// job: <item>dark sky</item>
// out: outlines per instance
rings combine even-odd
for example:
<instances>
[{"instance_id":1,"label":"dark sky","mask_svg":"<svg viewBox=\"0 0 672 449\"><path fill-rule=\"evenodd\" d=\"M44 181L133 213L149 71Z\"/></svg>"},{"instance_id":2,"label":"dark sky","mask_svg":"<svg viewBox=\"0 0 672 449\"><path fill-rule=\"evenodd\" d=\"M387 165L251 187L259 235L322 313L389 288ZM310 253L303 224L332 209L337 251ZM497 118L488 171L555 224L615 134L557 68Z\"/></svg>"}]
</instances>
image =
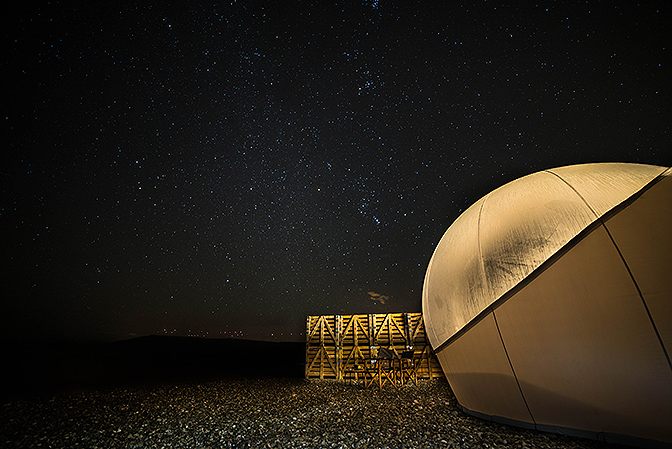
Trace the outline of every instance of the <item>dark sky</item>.
<instances>
[{"instance_id":1,"label":"dark sky","mask_svg":"<svg viewBox=\"0 0 672 449\"><path fill-rule=\"evenodd\" d=\"M499 185L546 168L580 163L616 161L672 166L671 11L669 2L591 2L503 3L435 1L292 2L282 0L218 4L190 2L101 6L97 2L34 4L4 18L4 109L0 209L3 336L116 340L148 334L239 336L255 339L303 339L306 315L421 311L422 280L433 250L446 229L466 208Z\"/></svg>"}]
</instances>

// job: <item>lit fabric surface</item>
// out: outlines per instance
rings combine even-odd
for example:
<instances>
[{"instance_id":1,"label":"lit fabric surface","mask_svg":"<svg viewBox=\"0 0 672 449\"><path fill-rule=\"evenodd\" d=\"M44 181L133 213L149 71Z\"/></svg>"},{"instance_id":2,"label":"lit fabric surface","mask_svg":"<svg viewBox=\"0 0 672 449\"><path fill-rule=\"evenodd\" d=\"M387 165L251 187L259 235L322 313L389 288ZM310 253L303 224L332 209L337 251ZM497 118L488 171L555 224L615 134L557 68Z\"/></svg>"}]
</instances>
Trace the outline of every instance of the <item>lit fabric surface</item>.
<instances>
[{"instance_id":1,"label":"lit fabric surface","mask_svg":"<svg viewBox=\"0 0 672 449\"><path fill-rule=\"evenodd\" d=\"M536 173L511 182L483 197L462 214L447 230L437 247L429 263L423 287L423 311L428 336L433 347L438 347L483 310L519 283L584 229L604 214L636 193L665 171L664 167L637 164L603 163L563 167Z\"/></svg>"}]
</instances>

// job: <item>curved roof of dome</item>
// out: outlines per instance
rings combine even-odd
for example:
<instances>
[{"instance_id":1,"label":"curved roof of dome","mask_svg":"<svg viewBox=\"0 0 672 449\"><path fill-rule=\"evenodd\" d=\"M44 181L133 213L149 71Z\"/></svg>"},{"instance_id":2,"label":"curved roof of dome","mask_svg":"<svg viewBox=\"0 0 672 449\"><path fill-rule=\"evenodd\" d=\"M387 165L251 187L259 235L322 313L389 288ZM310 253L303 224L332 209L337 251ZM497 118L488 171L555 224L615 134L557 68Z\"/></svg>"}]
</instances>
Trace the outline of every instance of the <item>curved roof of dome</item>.
<instances>
[{"instance_id":1,"label":"curved roof of dome","mask_svg":"<svg viewBox=\"0 0 672 449\"><path fill-rule=\"evenodd\" d=\"M532 174L513 181L491 192L467 209L448 229L437 246L428 266L423 287L423 313L427 326L427 334L434 348L438 347L487 307L524 279L578 234L610 210L629 198L666 171L666 167L620 163L602 163L561 167Z\"/></svg>"}]
</instances>

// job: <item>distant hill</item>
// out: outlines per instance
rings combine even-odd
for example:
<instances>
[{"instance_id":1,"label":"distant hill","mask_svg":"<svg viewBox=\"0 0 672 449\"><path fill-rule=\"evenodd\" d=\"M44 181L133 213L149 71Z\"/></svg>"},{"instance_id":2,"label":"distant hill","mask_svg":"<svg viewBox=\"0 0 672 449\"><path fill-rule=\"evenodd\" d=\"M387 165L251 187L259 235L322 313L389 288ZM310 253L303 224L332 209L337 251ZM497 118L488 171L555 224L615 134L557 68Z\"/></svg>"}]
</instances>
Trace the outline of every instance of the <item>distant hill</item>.
<instances>
[{"instance_id":1,"label":"distant hill","mask_svg":"<svg viewBox=\"0 0 672 449\"><path fill-rule=\"evenodd\" d=\"M50 394L67 391L87 390L166 383L214 380L233 377L263 378L268 377L304 377L305 344L300 342L268 342L233 339L207 339L194 337L148 336L111 343L57 343L5 344L3 354L7 367L8 381L4 382L0 391L0 400L5 401L20 397Z\"/></svg>"}]
</instances>

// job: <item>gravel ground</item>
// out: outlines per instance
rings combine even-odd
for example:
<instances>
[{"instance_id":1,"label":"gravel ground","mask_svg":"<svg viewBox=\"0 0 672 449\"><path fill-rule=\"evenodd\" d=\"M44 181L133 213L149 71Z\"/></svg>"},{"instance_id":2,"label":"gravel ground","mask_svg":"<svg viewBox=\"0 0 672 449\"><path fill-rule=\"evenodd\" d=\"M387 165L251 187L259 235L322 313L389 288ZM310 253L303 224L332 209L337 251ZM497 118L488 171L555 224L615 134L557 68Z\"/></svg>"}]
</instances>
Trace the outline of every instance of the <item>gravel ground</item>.
<instances>
[{"instance_id":1,"label":"gravel ground","mask_svg":"<svg viewBox=\"0 0 672 449\"><path fill-rule=\"evenodd\" d=\"M419 381L418 386L408 385L398 390L388 386L381 391L343 383L297 379L229 379L215 382L156 386L64 394L40 399L23 399L4 404L0 412L0 446L7 448L41 447L64 448L80 447L91 448L433 448L605 448L621 447L593 441L515 428L477 419L460 411L448 384L444 379Z\"/></svg>"}]
</instances>

